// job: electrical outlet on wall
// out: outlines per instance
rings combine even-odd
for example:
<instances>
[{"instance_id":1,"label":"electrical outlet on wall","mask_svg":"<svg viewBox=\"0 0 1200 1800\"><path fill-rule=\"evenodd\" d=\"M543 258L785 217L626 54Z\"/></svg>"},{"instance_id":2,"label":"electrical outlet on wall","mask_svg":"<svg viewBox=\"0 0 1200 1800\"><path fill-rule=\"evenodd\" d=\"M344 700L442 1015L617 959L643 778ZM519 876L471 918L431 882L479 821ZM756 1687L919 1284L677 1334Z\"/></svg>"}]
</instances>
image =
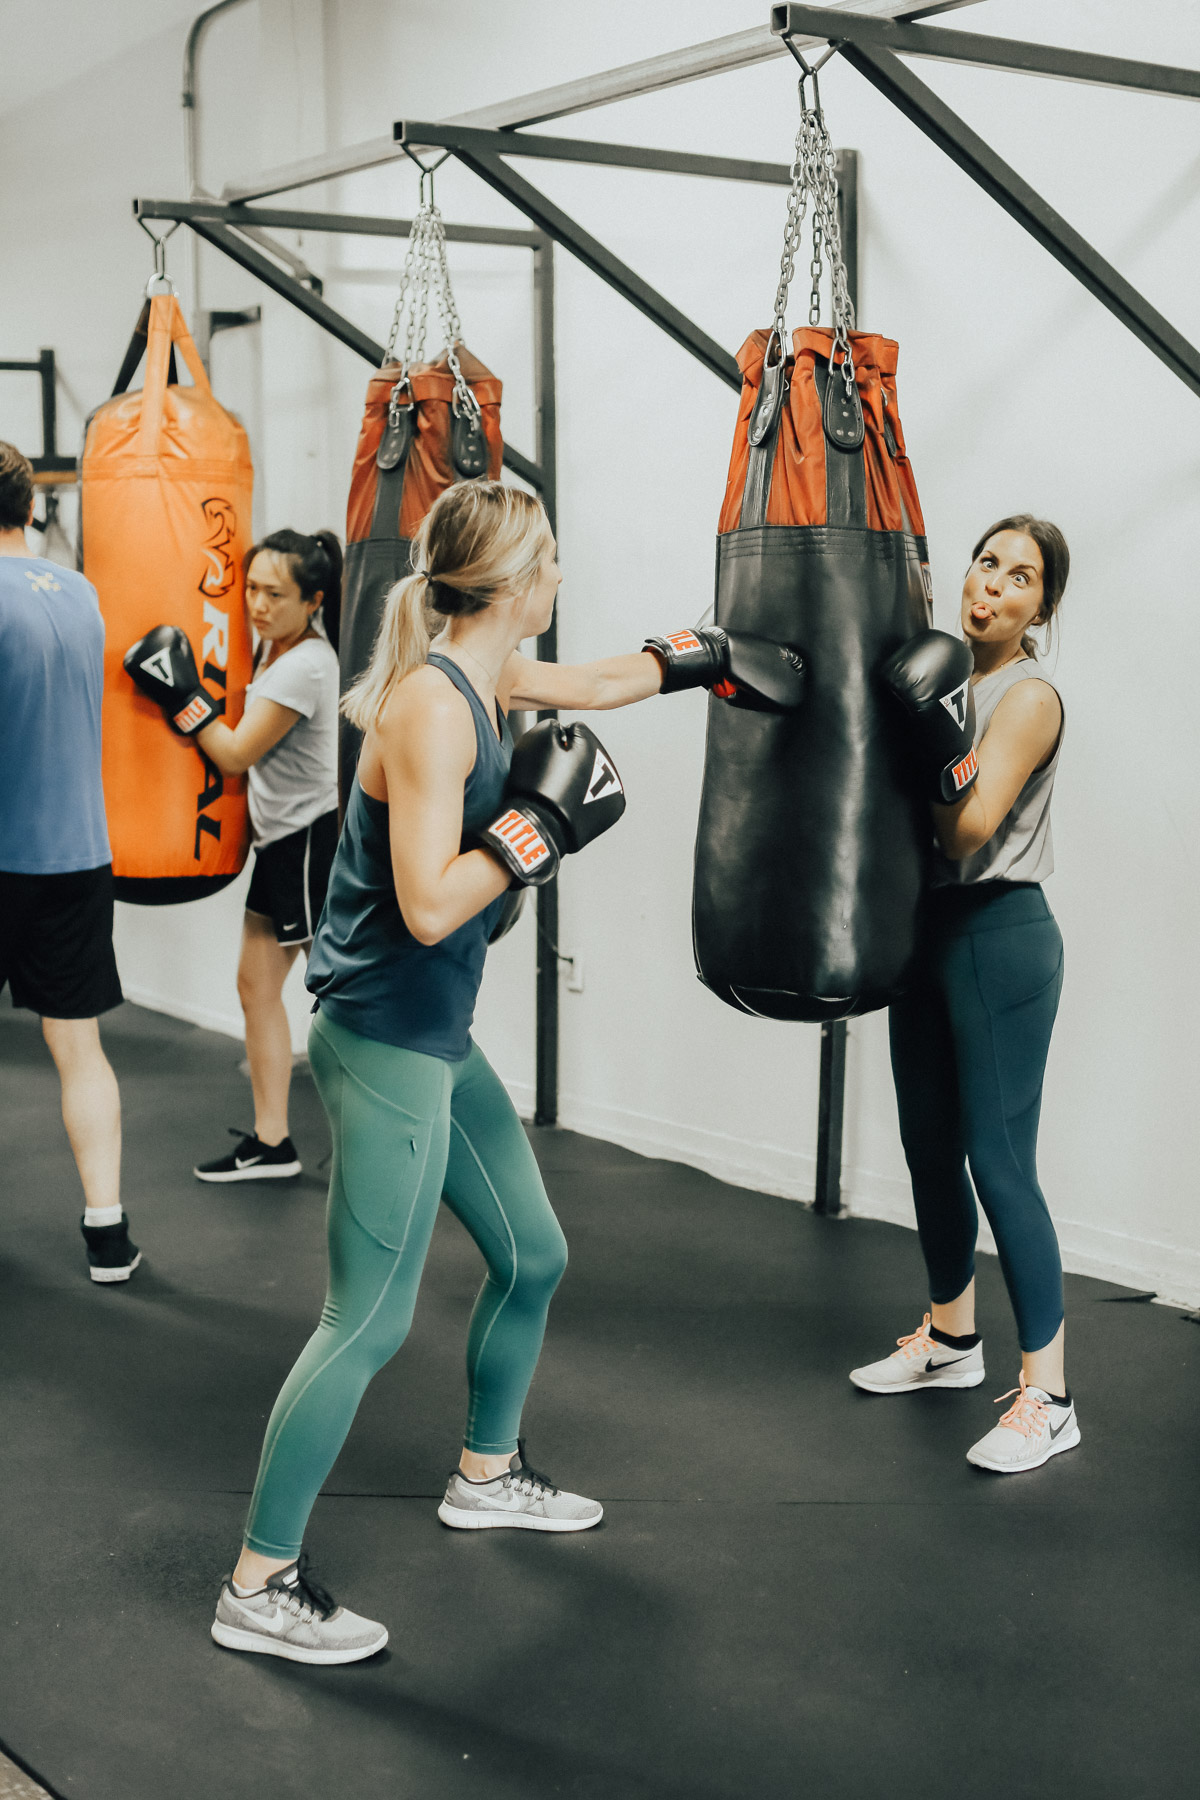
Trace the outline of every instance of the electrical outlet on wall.
<instances>
[{"instance_id":1,"label":"electrical outlet on wall","mask_svg":"<svg viewBox=\"0 0 1200 1800\"><path fill-rule=\"evenodd\" d=\"M563 953L561 959L566 971L566 986L569 992L580 993L584 991L584 980L583 959L581 953Z\"/></svg>"}]
</instances>

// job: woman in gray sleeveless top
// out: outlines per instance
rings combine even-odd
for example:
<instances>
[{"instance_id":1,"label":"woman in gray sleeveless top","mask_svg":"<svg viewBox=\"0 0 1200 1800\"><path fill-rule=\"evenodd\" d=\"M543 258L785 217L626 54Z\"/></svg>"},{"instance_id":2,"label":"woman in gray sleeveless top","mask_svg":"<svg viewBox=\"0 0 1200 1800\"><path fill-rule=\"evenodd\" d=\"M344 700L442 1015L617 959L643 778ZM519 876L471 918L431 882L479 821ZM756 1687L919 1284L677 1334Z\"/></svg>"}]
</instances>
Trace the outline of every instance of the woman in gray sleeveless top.
<instances>
[{"instance_id":1,"label":"woman in gray sleeveless top","mask_svg":"<svg viewBox=\"0 0 1200 1800\"><path fill-rule=\"evenodd\" d=\"M961 628L972 653L979 779L956 805L933 807L936 849L920 944L909 989L890 1009L890 1040L900 1124L929 1284L930 1305L920 1326L889 1356L851 1372L856 1386L875 1393L907 1392L923 1386L974 1387L984 1380L983 1349L973 1318L977 1195L992 1229L1016 1319L1022 1359L1015 1404L967 1453L972 1464L1002 1473L1031 1469L1081 1440L1065 1378L1061 1263L1056 1235L1036 1173L1036 1143L1043 1075L1062 982L1063 942L1039 884L1054 868L1049 806L1064 734L1064 711L1057 690L1039 665L1033 629L1051 624L1065 588L1069 566L1068 546L1056 526L1018 514L993 525L976 546L963 588Z\"/></svg>"}]
</instances>

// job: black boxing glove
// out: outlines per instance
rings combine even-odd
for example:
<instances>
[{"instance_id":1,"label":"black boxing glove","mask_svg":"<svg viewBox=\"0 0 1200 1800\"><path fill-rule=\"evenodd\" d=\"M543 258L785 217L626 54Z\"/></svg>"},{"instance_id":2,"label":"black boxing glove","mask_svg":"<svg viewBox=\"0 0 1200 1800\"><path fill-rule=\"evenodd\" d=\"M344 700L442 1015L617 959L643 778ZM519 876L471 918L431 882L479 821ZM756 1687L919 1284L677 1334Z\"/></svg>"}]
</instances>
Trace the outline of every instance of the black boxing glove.
<instances>
[{"instance_id":1,"label":"black boxing glove","mask_svg":"<svg viewBox=\"0 0 1200 1800\"><path fill-rule=\"evenodd\" d=\"M725 630L717 626L702 626L646 639L642 649L654 654L663 667L662 694L703 686L734 705L751 710L774 712L796 711L803 699L805 671L803 658L793 647L776 644L771 640Z\"/></svg>"},{"instance_id":2,"label":"black boxing glove","mask_svg":"<svg viewBox=\"0 0 1200 1800\"><path fill-rule=\"evenodd\" d=\"M626 806L621 779L601 743L586 725L576 723L566 727L547 719L523 734L515 745L501 812L480 832L480 844L508 869L522 886L542 886L556 875L562 855L577 852L618 821Z\"/></svg>"},{"instance_id":3,"label":"black boxing glove","mask_svg":"<svg viewBox=\"0 0 1200 1800\"><path fill-rule=\"evenodd\" d=\"M944 632L932 629L917 633L886 659L879 671L880 679L906 710L929 799L940 804L953 804L965 795L978 777L978 762L974 746L975 708L970 682L974 661L968 645Z\"/></svg>"},{"instance_id":4,"label":"black boxing glove","mask_svg":"<svg viewBox=\"0 0 1200 1800\"><path fill-rule=\"evenodd\" d=\"M125 654L122 664L137 686L163 709L168 724L181 735L191 736L220 715L224 705L213 700L201 684L190 642L185 633L176 626L160 625L137 641Z\"/></svg>"}]
</instances>

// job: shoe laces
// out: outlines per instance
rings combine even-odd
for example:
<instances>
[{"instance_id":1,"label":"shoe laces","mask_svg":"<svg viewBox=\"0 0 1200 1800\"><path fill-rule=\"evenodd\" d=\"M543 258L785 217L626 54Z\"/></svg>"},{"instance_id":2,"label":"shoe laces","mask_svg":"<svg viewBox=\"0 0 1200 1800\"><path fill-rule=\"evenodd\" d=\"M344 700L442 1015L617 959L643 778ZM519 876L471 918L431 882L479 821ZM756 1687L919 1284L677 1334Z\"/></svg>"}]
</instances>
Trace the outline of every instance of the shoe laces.
<instances>
[{"instance_id":1,"label":"shoe laces","mask_svg":"<svg viewBox=\"0 0 1200 1800\"><path fill-rule=\"evenodd\" d=\"M315 1580L308 1571L308 1552L302 1551L295 1565L295 1578L287 1581L288 1570L281 1571L267 1579L267 1590L277 1595L297 1618L327 1620L336 1609L336 1602Z\"/></svg>"},{"instance_id":2,"label":"shoe laces","mask_svg":"<svg viewBox=\"0 0 1200 1800\"><path fill-rule=\"evenodd\" d=\"M549 1478L537 1471L526 1461L524 1449L525 1439L518 1439L518 1453L520 1465L517 1470L511 1471L508 1479L511 1486L520 1492L530 1497L540 1494L546 1497L556 1495L559 1491Z\"/></svg>"},{"instance_id":3,"label":"shoe laces","mask_svg":"<svg viewBox=\"0 0 1200 1800\"><path fill-rule=\"evenodd\" d=\"M1018 1397L999 1422L1000 1426L1018 1431L1028 1438L1041 1429L1048 1415L1048 1404L1039 1394L1028 1389L1023 1370L1019 1377L1019 1386L996 1399L995 1404L1000 1404L1014 1395Z\"/></svg>"},{"instance_id":4,"label":"shoe laces","mask_svg":"<svg viewBox=\"0 0 1200 1800\"><path fill-rule=\"evenodd\" d=\"M935 1346L930 1335L931 1321L931 1314L926 1312L920 1326L915 1332L896 1339L901 1355L911 1357L932 1352Z\"/></svg>"}]
</instances>

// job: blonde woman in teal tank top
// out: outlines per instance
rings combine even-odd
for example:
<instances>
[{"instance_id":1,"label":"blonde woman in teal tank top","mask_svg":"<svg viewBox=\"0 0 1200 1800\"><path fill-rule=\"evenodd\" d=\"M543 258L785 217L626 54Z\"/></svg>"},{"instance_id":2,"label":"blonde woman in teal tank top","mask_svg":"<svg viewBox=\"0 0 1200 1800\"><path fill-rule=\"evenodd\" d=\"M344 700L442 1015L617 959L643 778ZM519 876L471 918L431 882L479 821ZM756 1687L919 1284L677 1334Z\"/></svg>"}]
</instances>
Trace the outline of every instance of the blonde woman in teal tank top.
<instances>
[{"instance_id":1,"label":"blonde woman in teal tank top","mask_svg":"<svg viewBox=\"0 0 1200 1800\"><path fill-rule=\"evenodd\" d=\"M974 1465L1000 1474L1030 1470L1080 1442L1079 1422L1065 1381L1062 1276L1056 1232L1036 1175L1036 1147L1043 1075L1062 983L1063 941L1039 884L1054 868L1049 806L1065 728L1061 697L1038 663L1035 631L1052 623L1066 583L1070 558L1061 531L1030 515L1015 515L994 525L977 544L963 585L962 633L973 654L978 779L959 803L931 808L937 842L918 955L908 990L890 1009L891 1052L900 1126L929 1281L929 1307L918 1329L899 1339L894 1353L852 1371L851 1380L867 1393L899 1394L925 1387L973 1388L984 1381L983 1345L975 1327L976 1196L993 1231L1016 1320L1022 1362L1013 1407L966 1452Z\"/></svg>"},{"instance_id":2,"label":"blonde woman in teal tank top","mask_svg":"<svg viewBox=\"0 0 1200 1800\"><path fill-rule=\"evenodd\" d=\"M539 879L554 821L512 788L509 708L584 711L622 706L662 691L663 663L649 651L571 668L521 657L517 645L548 628L560 577L547 517L532 496L497 483L471 481L440 496L417 535L417 573L391 590L370 666L343 704L365 738L306 978L316 998L309 1062L330 1121L333 1151L328 1217L329 1289L321 1320L282 1388L268 1424L240 1557L219 1598L211 1635L221 1646L319 1664L354 1662L384 1647L387 1628L336 1605L309 1577L299 1554L310 1511L349 1431L366 1385L405 1340L438 1207L443 1198L476 1241L486 1268L466 1342L469 1400L463 1448L437 1513L445 1525L571 1532L593 1527L603 1515L599 1502L561 1491L526 1462L519 1422L567 1249L524 1131L504 1087L469 1034L485 954L518 879ZM551 756L577 787L586 816L557 852L583 847L616 774L596 739L574 725L552 733ZM431 644L429 618L442 627Z\"/></svg>"}]
</instances>

